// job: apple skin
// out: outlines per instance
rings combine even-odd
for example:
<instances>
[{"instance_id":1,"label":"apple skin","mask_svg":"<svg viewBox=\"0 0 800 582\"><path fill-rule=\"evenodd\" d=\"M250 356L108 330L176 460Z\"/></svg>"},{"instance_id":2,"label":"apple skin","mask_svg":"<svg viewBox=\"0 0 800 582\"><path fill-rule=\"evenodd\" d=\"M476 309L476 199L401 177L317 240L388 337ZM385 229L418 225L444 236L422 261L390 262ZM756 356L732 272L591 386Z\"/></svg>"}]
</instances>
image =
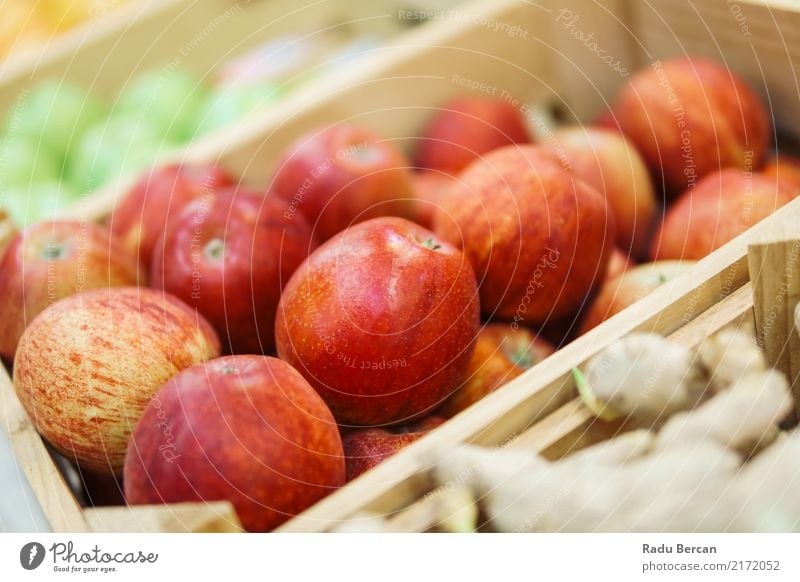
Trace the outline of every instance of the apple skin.
<instances>
[{"instance_id":1,"label":"apple skin","mask_svg":"<svg viewBox=\"0 0 800 582\"><path fill-rule=\"evenodd\" d=\"M455 174L460 172L476 159L497 148L514 144L528 143L532 141L524 118L520 111L510 103L501 99L468 97L463 97L449 101L438 111L425 129L417 146L415 161L418 167Z\"/></svg>"},{"instance_id":2,"label":"apple skin","mask_svg":"<svg viewBox=\"0 0 800 582\"><path fill-rule=\"evenodd\" d=\"M781 153L768 160L762 171L765 176L774 177L781 183L782 187L800 191L800 158L791 156Z\"/></svg>"},{"instance_id":3,"label":"apple skin","mask_svg":"<svg viewBox=\"0 0 800 582\"><path fill-rule=\"evenodd\" d=\"M637 263L624 252L617 248L612 251L605 280L608 281L616 277L626 271L636 266Z\"/></svg>"},{"instance_id":4,"label":"apple skin","mask_svg":"<svg viewBox=\"0 0 800 582\"><path fill-rule=\"evenodd\" d=\"M524 323L540 324L575 313L595 284L603 280L614 245L614 220L603 196L564 168L558 158L542 147L521 145L501 148L476 161L460 174L458 185L450 190L436 219L436 231L441 238L462 249L472 265L480 284L481 309L486 317L510 320L515 326Z\"/></svg>"},{"instance_id":5,"label":"apple skin","mask_svg":"<svg viewBox=\"0 0 800 582\"><path fill-rule=\"evenodd\" d=\"M759 98L743 80L717 62L707 58L671 58L635 74L621 90L614 107L614 112L622 130L638 149L654 175L662 177L669 196L677 195L707 175L726 167L757 169L764 163L772 134L769 117Z\"/></svg>"},{"instance_id":6,"label":"apple skin","mask_svg":"<svg viewBox=\"0 0 800 582\"><path fill-rule=\"evenodd\" d=\"M14 237L0 263L0 356L8 362L13 361L17 346L27 324L48 306L61 299L83 290L136 285L144 282L134 258L115 241L111 240L108 230L101 225L76 221L53 221L33 224Z\"/></svg>"},{"instance_id":7,"label":"apple skin","mask_svg":"<svg viewBox=\"0 0 800 582\"><path fill-rule=\"evenodd\" d=\"M792 200L797 195L798 191L775 179L758 173L750 173L734 169L727 169L712 174L700 181L693 189L687 190L667 211L660 229L652 243L651 256L653 260L678 259L699 260L717 249Z\"/></svg>"},{"instance_id":8,"label":"apple skin","mask_svg":"<svg viewBox=\"0 0 800 582\"><path fill-rule=\"evenodd\" d=\"M445 419L435 416L429 416L408 425L385 428L368 428L358 429L348 433L342 440L346 466L346 481L350 481L376 466L395 454L400 450L418 440L430 431L444 423Z\"/></svg>"},{"instance_id":9,"label":"apple skin","mask_svg":"<svg viewBox=\"0 0 800 582\"><path fill-rule=\"evenodd\" d=\"M462 253L424 228L402 218L386 217L368 221L347 229L317 249L293 275L281 296L276 322L277 355L294 366L322 396L340 424L369 425L408 423L429 413L462 381L479 327L478 292L473 270Z\"/></svg>"},{"instance_id":10,"label":"apple skin","mask_svg":"<svg viewBox=\"0 0 800 582\"><path fill-rule=\"evenodd\" d=\"M553 131L553 140L548 140L547 147L562 160L575 175L604 195L615 217L617 246L637 257L646 257L659 207L649 172L638 152L620 133L595 127L571 126Z\"/></svg>"},{"instance_id":11,"label":"apple skin","mask_svg":"<svg viewBox=\"0 0 800 582\"><path fill-rule=\"evenodd\" d=\"M587 311L577 335L582 335L641 299L665 283L687 272L697 262L690 260L665 260L637 265L613 278L606 281L598 294Z\"/></svg>"},{"instance_id":12,"label":"apple skin","mask_svg":"<svg viewBox=\"0 0 800 582\"><path fill-rule=\"evenodd\" d=\"M345 465L342 444L333 416L320 397L294 368L276 358L250 355L220 357L185 369L161 387L142 415L132 435L125 460L124 483L126 500L130 505L225 500L232 502L244 528L250 531L270 531L343 485L345 480Z\"/></svg>"},{"instance_id":13,"label":"apple skin","mask_svg":"<svg viewBox=\"0 0 800 582\"><path fill-rule=\"evenodd\" d=\"M142 177L125 195L107 220L113 238L120 241L126 249L136 257L144 272L149 272L154 250L168 224L178 215L189 202L202 197L213 196L218 189L235 185L236 180L220 167L209 165L170 165L153 169Z\"/></svg>"},{"instance_id":14,"label":"apple skin","mask_svg":"<svg viewBox=\"0 0 800 582\"><path fill-rule=\"evenodd\" d=\"M173 297L147 288L117 287L85 291L60 300L41 312L27 328L20 341L15 358L13 370L16 393L40 434L65 456L76 461L82 468L104 474L121 474L127 443L134 425L150 399L164 382L186 367L219 355L219 340L210 325L192 309Z\"/></svg>"},{"instance_id":15,"label":"apple skin","mask_svg":"<svg viewBox=\"0 0 800 582\"><path fill-rule=\"evenodd\" d=\"M451 175L440 172L430 171L419 171L413 173L412 179L414 188L413 195L413 202L412 221L430 230L434 228L436 214L443 203L443 199L447 195L450 188L457 184L457 179Z\"/></svg>"},{"instance_id":16,"label":"apple skin","mask_svg":"<svg viewBox=\"0 0 800 582\"><path fill-rule=\"evenodd\" d=\"M465 381L445 402L435 413L441 417L450 418L469 407L500 387L517 377L556 351L551 344L526 328L518 327L515 331L507 324L494 323L485 325L478 335L474 351L468 367Z\"/></svg>"},{"instance_id":17,"label":"apple skin","mask_svg":"<svg viewBox=\"0 0 800 582\"><path fill-rule=\"evenodd\" d=\"M163 239L156 247L151 272L151 287L171 293L197 309L212 325L223 342L223 348L230 353L268 354L274 347L275 314L282 290L295 270L316 246L310 227L302 215L286 216L286 202L241 189L230 188L221 191L211 200L197 199L188 204L180 215L167 228Z\"/></svg>"},{"instance_id":18,"label":"apple skin","mask_svg":"<svg viewBox=\"0 0 800 582\"><path fill-rule=\"evenodd\" d=\"M297 140L285 151L268 190L287 200L290 206L290 214L299 211L307 217L318 240L324 241L355 223L381 216L394 216L411 217L413 189L411 181L410 163L402 153L386 139L371 130L355 125L344 124L313 130Z\"/></svg>"}]
</instances>

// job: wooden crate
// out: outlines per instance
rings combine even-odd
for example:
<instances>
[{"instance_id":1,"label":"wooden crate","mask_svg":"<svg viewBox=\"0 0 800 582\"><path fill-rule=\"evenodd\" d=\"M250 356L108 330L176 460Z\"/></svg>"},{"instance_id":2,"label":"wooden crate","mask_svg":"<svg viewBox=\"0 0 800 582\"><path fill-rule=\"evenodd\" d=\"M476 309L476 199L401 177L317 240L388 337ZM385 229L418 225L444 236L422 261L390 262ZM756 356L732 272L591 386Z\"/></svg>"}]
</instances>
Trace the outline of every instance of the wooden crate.
<instances>
[{"instance_id":1,"label":"wooden crate","mask_svg":"<svg viewBox=\"0 0 800 582\"><path fill-rule=\"evenodd\" d=\"M551 0L533 4L522 0L480 0L403 35L344 72L319 79L244 125L188 148L185 158L196 161L215 161L243 176L245 181L264 187L278 154L296 135L313 127L348 120L369 125L402 145L408 145L435 107L453 95L469 93L472 82L483 83L483 92L508 92L525 104L552 104L571 118L590 120L626 78L614 72L586 42L586 35L629 71L666 56L686 53L713 56L743 75L771 103L780 131L800 139L797 111L798 93L791 63L800 62L800 13L787 1L739 0L735 13L728 3L664 0L641 3L634 0ZM587 444L612 437L625 426L595 420L577 398L570 371L631 330L652 330L692 346L726 324L747 322L753 315L753 298L747 264L748 243L797 236L800 226L800 199L787 206L700 262L695 268L577 340L471 408L283 526L280 531L325 531L370 512L397 514L399 530L425 530L424 495L432 488L425 471L437 454L460 443L524 447L555 459ZM2 414L24 469L55 530L180 529L181 515L191 517L184 529L207 529L236 523L227 504L195 504L189 507L83 509L74 500L16 399L7 377L0 372ZM117 193L109 189L70 211L70 215L97 220L112 211ZM751 35L741 32L743 17Z\"/></svg>"}]
</instances>

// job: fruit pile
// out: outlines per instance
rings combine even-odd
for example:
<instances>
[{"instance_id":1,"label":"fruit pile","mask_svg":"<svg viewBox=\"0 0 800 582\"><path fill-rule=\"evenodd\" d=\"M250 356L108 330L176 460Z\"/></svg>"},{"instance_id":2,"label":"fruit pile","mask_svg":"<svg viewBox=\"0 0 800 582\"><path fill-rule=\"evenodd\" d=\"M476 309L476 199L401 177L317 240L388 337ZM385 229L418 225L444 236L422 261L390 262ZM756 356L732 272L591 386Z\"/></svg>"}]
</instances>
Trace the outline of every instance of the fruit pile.
<instances>
[{"instance_id":1,"label":"fruit pile","mask_svg":"<svg viewBox=\"0 0 800 582\"><path fill-rule=\"evenodd\" d=\"M287 147L267 185L254 191L217 166L172 166L152 169L123 197L104 225L57 221L34 224L12 238L0 264L0 353L13 368L15 390L41 435L84 470L122 477L128 504L228 499L247 530L269 531L547 357L561 344L608 318L790 200L800 185L784 158L765 169L770 131L766 111L755 94L730 72L707 60L679 59L635 75L621 91L615 109L595 126L557 128L533 139L522 111L499 99L460 98L441 107L420 137L412 161L389 141L370 129L344 123L313 129ZM705 391L664 380L665 400L685 398L684 411L698 403ZM617 403L594 377L590 394L604 414L637 400L631 394ZM169 122L161 130L188 133ZM637 260L660 261L632 268ZM64 149L63 133L52 142Z\"/></svg>"},{"instance_id":2,"label":"fruit pile","mask_svg":"<svg viewBox=\"0 0 800 582\"><path fill-rule=\"evenodd\" d=\"M275 99L279 91L270 83L260 83L213 87L186 71L152 70L130 80L114 103L105 102L100 96L84 87L61 81L45 81L22 96L7 113L0 145L1 202L20 226L57 216L60 210L74 202L85 194L123 177L140 172L177 147L220 127Z\"/></svg>"}]
</instances>

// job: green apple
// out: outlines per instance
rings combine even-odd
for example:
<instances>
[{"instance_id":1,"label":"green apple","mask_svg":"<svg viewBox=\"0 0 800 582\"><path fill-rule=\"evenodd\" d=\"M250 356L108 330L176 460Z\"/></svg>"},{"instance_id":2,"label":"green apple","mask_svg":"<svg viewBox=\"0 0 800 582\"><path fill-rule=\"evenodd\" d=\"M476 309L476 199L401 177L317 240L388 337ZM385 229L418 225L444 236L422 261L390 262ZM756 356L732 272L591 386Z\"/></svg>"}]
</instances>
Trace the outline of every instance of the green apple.
<instances>
[{"instance_id":1,"label":"green apple","mask_svg":"<svg viewBox=\"0 0 800 582\"><path fill-rule=\"evenodd\" d=\"M134 116L161 130L162 136L175 143L182 143L194 136L194 129L207 97L208 89L198 77L186 71L154 70L139 75L124 87L117 101L115 112L127 116Z\"/></svg>"},{"instance_id":2,"label":"green apple","mask_svg":"<svg viewBox=\"0 0 800 582\"><path fill-rule=\"evenodd\" d=\"M144 121L133 117L114 116L89 128L78 145L68 158L66 171L75 190L82 192L90 192L111 182L142 170L155 162L158 156L169 149L169 144L164 142L157 131Z\"/></svg>"},{"instance_id":3,"label":"green apple","mask_svg":"<svg viewBox=\"0 0 800 582\"><path fill-rule=\"evenodd\" d=\"M62 210L78 200L79 196L66 185L57 181L44 181L46 182L33 183L28 186L21 186L5 189L0 196L0 203L8 212L15 223L21 227L43 220L57 218Z\"/></svg>"},{"instance_id":4,"label":"green apple","mask_svg":"<svg viewBox=\"0 0 800 582\"><path fill-rule=\"evenodd\" d=\"M38 182L58 180L62 164L54 156L50 149L44 146L40 147L29 139L22 137L15 138L8 134L0 139L0 186L18 187L27 186L33 182Z\"/></svg>"},{"instance_id":5,"label":"green apple","mask_svg":"<svg viewBox=\"0 0 800 582\"><path fill-rule=\"evenodd\" d=\"M280 94L278 88L273 84L260 82L253 84L228 86L216 88L211 92L204 105L204 109L198 118L199 124L196 131L196 135L205 135L244 117L251 112L276 100Z\"/></svg>"},{"instance_id":6,"label":"green apple","mask_svg":"<svg viewBox=\"0 0 800 582\"><path fill-rule=\"evenodd\" d=\"M5 126L8 134L14 139L25 138L35 144L48 148L57 159L63 159L69 147L78 140L85 129L100 119L105 115L105 106L80 86L52 79L39 84L28 93L22 93L15 104L6 114Z\"/></svg>"}]
</instances>

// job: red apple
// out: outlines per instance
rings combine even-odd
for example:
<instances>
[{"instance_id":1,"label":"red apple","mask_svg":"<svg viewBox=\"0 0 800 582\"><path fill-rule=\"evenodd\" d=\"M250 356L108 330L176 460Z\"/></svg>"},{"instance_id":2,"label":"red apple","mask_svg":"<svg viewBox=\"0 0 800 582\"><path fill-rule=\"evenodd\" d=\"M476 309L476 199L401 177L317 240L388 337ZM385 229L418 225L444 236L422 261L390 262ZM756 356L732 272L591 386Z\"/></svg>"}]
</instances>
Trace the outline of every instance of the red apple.
<instances>
[{"instance_id":1,"label":"red apple","mask_svg":"<svg viewBox=\"0 0 800 582\"><path fill-rule=\"evenodd\" d=\"M553 131L553 139L547 141L547 147L562 160L575 175L604 195L615 217L617 246L638 258L646 256L650 239L659 207L648 170L638 153L620 133L593 127L572 126Z\"/></svg>"},{"instance_id":2,"label":"red apple","mask_svg":"<svg viewBox=\"0 0 800 582\"><path fill-rule=\"evenodd\" d=\"M461 97L448 102L438 111L425 129L417 147L415 160L418 167L456 174L465 168L476 159L495 149L512 144L531 142L525 119L519 110L510 103L502 99L467 97Z\"/></svg>"},{"instance_id":3,"label":"red apple","mask_svg":"<svg viewBox=\"0 0 800 582\"><path fill-rule=\"evenodd\" d=\"M444 418L429 416L423 419L407 425L384 428L372 428L358 429L348 433L342 439L346 465L346 481L352 480L391 457L403 448L411 444L444 422Z\"/></svg>"},{"instance_id":4,"label":"red apple","mask_svg":"<svg viewBox=\"0 0 800 582\"><path fill-rule=\"evenodd\" d=\"M278 169L272 180L270 191L286 199L289 204L289 216L300 210L308 219L318 240L324 241L353 224L379 216L410 216L412 191L410 164L403 154L389 141L372 131L355 125L337 125L312 131L298 139L290 146L278 165Z\"/></svg>"},{"instance_id":5,"label":"red apple","mask_svg":"<svg viewBox=\"0 0 800 582\"><path fill-rule=\"evenodd\" d=\"M84 290L117 286L130 286L142 282L135 259L117 241L112 241L106 228L92 223L73 221L48 221L32 225L14 237L0 263L0 356L9 362L13 361L19 340L29 322L49 305L65 297Z\"/></svg>"},{"instance_id":6,"label":"red apple","mask_svg":"<svg viewBox=\"0 0 800 582\"><path fill-rule=\"evenodd\" d=\"M654 175L662 177L668 193L675 196L709 174L729 166L751 171L763 165L772 134L769 117L759 98L744 81L716 61L703 58L675 58L657 62L635 74L620 92L614 110L623 131L640 151Z\"/></svg>"},{"instance_id":7,"label":"red apple","mask_svg":"<svg viewBox=\"0 0 800 582\"><path fill-rule=\"evenodd\" d=\"M523 146L502 147L470 165L459 177L459 184L450 190L441 212L437 213L436 230L440 237L463 250L473 267L480 283L481 308L486 316L511 320L517 325L526 322L538 324L567 316L576 312L594 285L604 279L614 240L613 216L608 210L603 196L564 168L556 156L539 146Z\"/></svg>"},{"instance_id":8,"label":"red apple","mask_svg":"<svg viewBox=\"0 0 800 582\"><path fill-rule=\"evenodd\" d=\"M102 473L121 473L127 443L134 425L150 399L161 385L185 367L219 355L219 341L210 325L192 309L172 296L146 288L119 287L85 291L60 300L41 312L27 328L20 341L14 362L14 385L19 398L38 431L60 452L86 469Z\"/></svg>"},{"instance_id":9,"label":"red apple","mask_svg":"<svg viewBox=\"0 0 800 582\"><path fill-rule=\"evenodd\" d=\"M0 204L0 258L2 258L3 254L13 238L15 237L18 232L17 227L8 213Z\"/></svg>"},{"instance_id":10,"label":"red apple","mask_svg":"<svg viewBox=\"0 0 800 582\"><path fill-rule=\"evenodd\" d=\"M782 184L782 188L794 189L796 192L800 191L800 158L787 155L782 153L773 157L767 162L762 171L765 176L774 177Z\"/></svg>"},{"instance_id":11,"label":"red apple","mask_svg":"<svg viewBox=\"0 0 800 582\"><path fill-rule=\"evenodd\" d=\"M167 224L178 215L189 202L198 198L211 196L220 188L234 185L236 181L229 174L219 167L210 165L171 165L165 167L155 168L145 175L128 191L117 205L108 219L108 224L114 238L136 257L144 272L149 272L153 251Z\"/></svg>"},{"instance_id":12,"label":"red apple","mask_svg":"<svg viewBox=\"0 0 800 582\"><path fill-rule=\"evenodd\" d=\"M612 252L609 262L608 268L605 281L608 281L616 277L626 271L636 266L636 262L623 252L616 247Z\"/></svg>"},{"instance_id":13,"label":"red apple","mask_svg":"<svg viewBox=\"0 0 800 582\"><path fill-rule=\"evenodd\" d=\"M435 413L449 419L464 410L543 360L555 351L552 345L526 328L520 327L513 329L507 324L488 324L479 332L473 354L468 367L465 381L445 402Z\"/></svg>"},{"instance_id":14,"label":"red apple","mask_svg":"<svg viewBox=\"0 0 800 582\"><path fill-rule=\"evenodd\" d=\"M317 249L295 273L284 290L279 306L276 324L276 342L278 355L299 370L322 396L340 423L364 425L408 423L431 412L462 380L479 326L478 294L473 271L461 252L420 226L400 218L388 217L371 220L347 229Z\"/></svg>"},{"instance_id":15,"label":"red apple","mask_svg":"<svg viewBox=\"0 0 800 582\"><path fill-rule=\"evenodd\" d=\"M219 192L212 200L200 199L190 202L167 228L161 243L156 247L151 274L151 286L171 293L194 307L207 318L223 341L224 348L231 353L267 353L274 348L275 313L282 289L292 274L316 245L311 236L311 229L302 214L287 215L285 201L231 188Z\"/></svg>"},{"instance_id":16,"label":"red apple","mask_svg":"<svg viewBox=\"0 0 800 582\"><path fill-rule=\"evenodd\" d=\"M733 169L728 169L707 176L694 188L687 191L668 209L659 233L653 241L651 252L652 260L677 259L692 259L699 260L731 240L793 199L798 192L788 187L785 181L780 183L774 178Z\"/></svg>"},{"instance_id":17,"label":"red apple","mask_svg":"<svg viewBox=\"0 0 800 582\"><path fill-rule=\"evenodd\" d=\"M440 172L428 171L413 172L413 202L412 221L431 230L434 226L435 214L443 204L443 200L449 190L457 183L457 179L451 175Z\"/></svg>"},{"instance_id":18,"label":"red apple","mask_svg":"<svg viewBox=\"0 0 800 582\"><path fill-rule=\"evenodd\" d=\"M588 310L578 333L580 335L586 332L635 303L665 283L681 275L690 269L697 261L682 261L670 260L643 264L636 266L605 282L600 291Z\"/></svg>"},{"instance_id":19,"label":"red apple","mask_svg":"<svg viewBox=\"0 0 800 582\"><path fill-rule=\"evenodd\" d=\"M187 368L166 383L147 406L132 435L125 460L124 483L126 499L130 505L225 500L232 503L245 529L252 531L270 531L344 484L345 468L342 445L334 419L322 400L297 371L284 362L271 357L242 355L223 357Z\"/></svg>"}]
</instances>

